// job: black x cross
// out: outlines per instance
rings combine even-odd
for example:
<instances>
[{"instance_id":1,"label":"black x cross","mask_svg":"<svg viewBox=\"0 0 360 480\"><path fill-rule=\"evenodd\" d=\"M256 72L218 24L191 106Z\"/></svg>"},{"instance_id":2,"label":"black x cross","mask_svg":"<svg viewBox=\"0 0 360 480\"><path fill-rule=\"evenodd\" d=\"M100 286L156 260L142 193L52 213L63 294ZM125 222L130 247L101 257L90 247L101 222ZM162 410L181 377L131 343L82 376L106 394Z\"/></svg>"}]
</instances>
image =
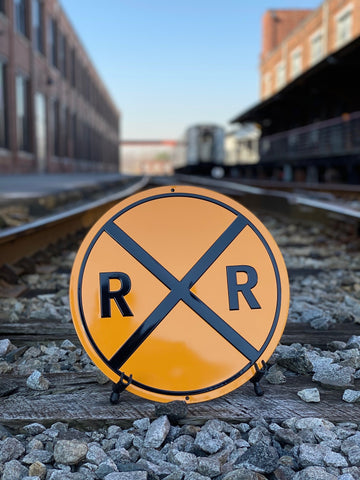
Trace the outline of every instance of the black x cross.
<instances>
[{"instance_id":1,"label":"black x cross","mask_svg":"<svg viewBox=\"0 0 360 480\"><path fill-rule=\"evenodd\" d=\"M252 345L229 325L194 294L190 289L221 254L239 234L248 223L240 214L180 281L175 277L120 228L112 222L108 222L103 228L111 237L167 287L171 290L167 295L146 319L111 358L108 362L112 368L119 370L123 365L176 305L181 300L186 304L233 346L254 364L260 354Z\"/></svg>"}]
</instances>

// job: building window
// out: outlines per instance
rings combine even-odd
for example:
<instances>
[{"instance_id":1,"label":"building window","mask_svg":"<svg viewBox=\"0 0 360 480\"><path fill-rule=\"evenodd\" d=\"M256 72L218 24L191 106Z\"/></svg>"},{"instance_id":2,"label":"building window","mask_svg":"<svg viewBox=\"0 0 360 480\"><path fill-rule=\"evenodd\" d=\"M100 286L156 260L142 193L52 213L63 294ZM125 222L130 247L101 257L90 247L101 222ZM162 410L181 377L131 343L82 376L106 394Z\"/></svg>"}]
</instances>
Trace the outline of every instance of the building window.
<instances>
[{"instance_id":1,"label":"building window","mask_svg":"<svg viewBox=\"0 0 360 480\"><path fill-rule=\"evenodd\" d=\"M25 36L27 35L26 20L26 10L27 12L26 4L26 0L14 0L14 20L15 30L19 33L23 34Z\"/></svg>"},{"instance_id":2,"label":"building window","mask_svg":"<svg viewBox=\"0 0 360 480\"><path fill-rule=\"evenodd\" d=\"M71 83L73 87L76 87L76 55L74 47L71 51Z\"/></svg>"},{"instance_id":3,"label":"building window","mask_svg":"<svg viewBox=\"0 0 360 480\"><path fill-rule=\"evenodd\" d=\"M39 0L33 0L32 5L32 16L33 38L33 45L36 50L44 54L43 28L43 3Z\"/></svg>"},{"instance_id":4,"label":"building window","mask_svg":"<svg viewBox=\"0 0 360 480\"><path fill-rule=\"evenodd\" d=\"M72 157L76 159L79 158L78 145L77 125L77 117L76 113L72 113L72 123L71 127L72 131L71 138L72 136Z\"/></svg>"},{"instance_id":5,"label":"building window","mask_svg":"<svg viewBox=\"0 0 360 480\"><path fill-rule=\"evenodd\" d=\"M272 92L271 79L271 74L272 73L268 72L264 75L264 96L266 97L270 96Z\"/></svg>"},{"instance_id":6,"label":"building window","mask_svg":"<svg viewBox=\"0 0 360 480\"><path fill-rule=\"evenodd\" d=\"M302 68L302 50L301 48L297 48L291 52L291 78L294 78L301 74Z\"/></svg>"},{"instance_id":7,"label":"building window","mask_svg":"<svg viewBox=\"0 0 360 480\"><path fill-rule=\"evenodd\" d=\"M57 24L55 20L51 18L49 20L49 52L50 64L55 67L59 66L58 65L58 33Z\"/></svg>"},{"instance_id":8,"label":"building window","mask_svg":"<svg viewBox=\"0 0 360 480\"><path fill-rule=\"evenodd\" d=\"M90 81L89 76L86 70L85 69L84 82L85 82L84 89L84 94L86 99L89 100L90 96Z\"/></svg>"},{"instance_id":9,"label":"building window","mask_svg":"<svg viewBox=\"0 0 360 480\"><path fill-rule=\"evenodd\" d=\"M45 95L41 93L37 92L35 95L35 120L36 142L36 151L38 163L38 170L41 172L45 171L46 167L46 151L47 147L46 122L46 102Z\"/></svg>"},{"instance_id":10,"label":"building window","mask_svg":"<svg viewBox=\"0 0 360 480\"><path fill-rule=\"evenodd\" d=\"M83 69L81 64L79 63L78 62L77 69L77 89L80 94L83 95Z\"/></svg>"},{"instance_id":11,"label":"building window","mask_svg":"<svg viewBox=\"0 0 360 480\"><path fill-rule=\"evenodd\" d=\"M19 150L29 151L29 110L28 106L29 92L28 82L27 78L22 75L18 74L15 81L16 83L16 116L17 138L17 146Z\"/></svg>"},{"instance_id":12,"label":"building window","mask_svg":"<svg viewBox=\"0 0 360 480\"><path fill-rule=\"evenodd\" d=\"M286 62L282 61L276 65L276 85L278 89L282 88L285 85L286 81L286 68L285 63Z\"/></svg>"},{"instance_id":13,"label":"building window","mask_svg":"<svg viewBox=\"0 0 360 480\"><path fill-rule=\"evenodd\" d=\"M324 52L323 43L323 36L321 31L317 31L310 39L310 64L312 65L318 62L322 57Z\"/></svg>"},{"instance_id":14,"label":"building window","mask_svg":"<svg viewBox=\"0 0 360 480\"><path fill-rule=\"evenodd\" d=\"M0 13L1 13L5 14L6 13L5 10L5 0L0 0Z\"/></svg>"},{"instance_id":15,"label":"building window","mask_svg":"<svg viewBox=\"0 0 360 480\"><path fill-rule=\"evenodd\" d=\"M352 8L346 7L346 9L341 11L336 17L336 46L339 47L343 45L348 42L351 38L352 34Z\"/></svg>"},{"instance_id":16,"label":"building window","mask_svg":"<svg viewBox=\"0 0 360 480\"><path fill-rule=\"evenodd\" d=\"M69 156L67 154L67 109L65 105L61 105L59 111L60 119L60 155L63 157Z\"/></svg>"},{"instance_id":17,"label":"building window","mask_svg":"<svg viewBox=\"0 0 360 480\"><path fill-rule=\"evenodd\" d=\"M64 154L67 158L71 156L71 117L70 112L68 106L67 108L66 106L64 116L65 114L65 140L64 145L65 151L64 149Z\"/></svg>"},{"instance_id":18,"label":"building window","mask_svg":"<svg viewBox=\"0 0 360 480\"><path fill-rule=\"evenodd\" d=\"M0 147L6 148L8 146L7 137L7 121L6 114L7 116L6 105L6 97L7 99L6 90L6 69L5 64L0 61Z\"/></svg>"},{"instance_id":19,"label":"building window","mask_svg":"<svg viewBox=\"0 0 360 480\"><path fill-rule=\"evenodd\" d=\"M61 34L59 36L59 68L65 78L67 75L67 44L65 35Z\"/></svg>"},{"instance_id":20,"label":"building window","mask_svg":"<svg viewBox=\"0 0 360 480\"><path fill-rule=\"evenodd\" d=\"M51 106L51 121L52 139L53 143L52 144L52 152L55 157L60 157L60 131L59 104L59 100L52 99Z\"/></svg>"}]
</instances>

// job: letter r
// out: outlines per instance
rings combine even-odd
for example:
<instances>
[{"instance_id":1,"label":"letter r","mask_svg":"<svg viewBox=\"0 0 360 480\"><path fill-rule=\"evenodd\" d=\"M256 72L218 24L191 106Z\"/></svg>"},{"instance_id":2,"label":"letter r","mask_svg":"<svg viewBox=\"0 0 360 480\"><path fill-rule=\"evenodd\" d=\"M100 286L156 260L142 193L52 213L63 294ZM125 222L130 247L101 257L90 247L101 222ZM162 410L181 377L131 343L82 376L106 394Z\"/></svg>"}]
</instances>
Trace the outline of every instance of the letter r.
<instances>
[{"instance_id":1,"label":"letter r","mask_svg":"<svg viewBox=\"0 0 360 480\"><path fill-rule=\"evenodd\" d=\"M230 310L239 310L239 301L238 294L240 291L251 309L260 309L261 307L255 297L251 290L257 285L258 279L257 272L253 267L246 265L241 265L237 266L226 266L227 276L229 307ZM237 280L237 273L242 272L247 274L247 283L239 284Z\"/></svg>"},{"instance_id":2,"label":"letter r","mask_svg":"<svg viewBox=\"0 0 360 480\"><path fill-rule=\"evenodd\" d=\"M111 304L110 300L113 298L123 316L134 316L124 298L124 296L128 294L131 288L131 282L130 278L126 273L120 272L107 272L103 273L100 273L100 290L101 318L107 318L111 317ZM115 279L120 281L121 285L120 289L111 291L110 288L110 280Z\"/></svg>"}]
</instances>

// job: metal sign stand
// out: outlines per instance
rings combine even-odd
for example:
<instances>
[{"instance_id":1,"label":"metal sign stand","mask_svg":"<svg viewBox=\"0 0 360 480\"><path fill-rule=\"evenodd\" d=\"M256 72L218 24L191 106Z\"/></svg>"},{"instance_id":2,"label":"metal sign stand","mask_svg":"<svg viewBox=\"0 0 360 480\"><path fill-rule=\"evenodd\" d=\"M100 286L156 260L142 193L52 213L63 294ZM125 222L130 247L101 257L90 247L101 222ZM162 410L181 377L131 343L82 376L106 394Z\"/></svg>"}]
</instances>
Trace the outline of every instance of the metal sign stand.
<instances>
[{"instance_id":1,"label":"metal sign stand","mask_svg":"<svg viewBox=\"0 0 360 480\"><path fill-rule=\"evenodd\" d=\"M267 370L267 365L263 359L262 362L262 367L260 370L256 362L254 365L256 370L256 371L255 375L250 379L250 382L253 383L254 389L255 394L258 396L263 396L264 392L260 385L260 382L262 379Z\"/></svg>"},{"instance_id":2,"label":"metal sign stand","mask_svg":"<svg viewBox=\"0 0 360 480\"><path fill-rule=\"evenodd\" d=\"M118 383L113 383L112 390L112 392L110 396L110 403L114 405L118 404L120 399L120 393L122 393L132 382L133 378L131 373L127 381L124 381L124 372L121 372L121 374L120 379Z\"/></svg>"},{"instance_id":3,"label":"metal sign stand","mask_svg":"<svg viewBox=\"0 0 360 480\"><path fill-rule=\"evenodd\" d=\"M124 379L124 372L121 372L120 379L118 383L113 383L112 390L110 397L110 403L114 405L118 404L120 400L120 394L132 383L133 377L131 373L126 382ZM262 368L260 369L256 363L254 364L256 372L254 376L250 380L251 383L253 383L254 389L256 396L264 396L264 391L261 387L260 383L263 377L267 371L267 365L262 359Z\"/></svg>"}]
</instances>

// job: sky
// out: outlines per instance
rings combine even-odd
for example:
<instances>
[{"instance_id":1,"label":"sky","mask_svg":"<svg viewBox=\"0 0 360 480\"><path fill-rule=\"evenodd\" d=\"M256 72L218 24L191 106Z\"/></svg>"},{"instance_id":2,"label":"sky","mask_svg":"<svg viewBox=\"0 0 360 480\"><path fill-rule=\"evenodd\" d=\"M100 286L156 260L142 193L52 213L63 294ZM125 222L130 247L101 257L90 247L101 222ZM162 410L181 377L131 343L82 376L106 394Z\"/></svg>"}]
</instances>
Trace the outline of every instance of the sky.
<instances>
[{"instance_id":1,"label":"sky","mask_svg":"<svg viewBox=\"0 0 360 480\"><path fill-rule=\"evenodd\" d=\"M198 123L216 123L231 130L230 120L259 101L259 59L261 48L261 19L264 12L269 9L316 8L322 3L317 0L108 0L59 0L121 114L121 136L122 140L145 139L179 139L188 126Z\"/></svg>"}]
</instances>

